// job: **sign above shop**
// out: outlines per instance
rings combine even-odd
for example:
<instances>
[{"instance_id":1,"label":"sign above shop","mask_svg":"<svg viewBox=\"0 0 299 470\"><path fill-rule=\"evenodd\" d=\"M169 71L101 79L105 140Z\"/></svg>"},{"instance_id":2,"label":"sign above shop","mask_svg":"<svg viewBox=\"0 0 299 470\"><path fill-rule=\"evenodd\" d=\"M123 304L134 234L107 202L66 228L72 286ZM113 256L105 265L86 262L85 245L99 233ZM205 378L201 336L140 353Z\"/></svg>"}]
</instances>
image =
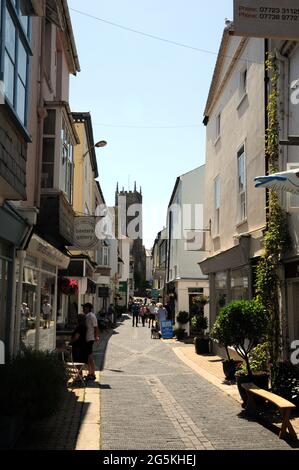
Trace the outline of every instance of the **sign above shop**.
<instances>
[{"instance_id":1,"label":"sign above shop","mask_svg":"<svg viewBox=\"0 0 299 470\"><path fill-rule=\"evenodd\" d=\"M239 36L243 36L267 38L275 38L289 40L299 40L299 5L298 0L234 0L234 35Z\"/></svg>"},{"instance_id":2,"label":"sign above shop","mask_svg":"<svg viewBox=\"0 0 299 470\"><path fill-rule=\"evenodd\" d=\"M57 266L61 269L67 269L69 265L70 258L66 256L61 252L44 240L39 237L35 234L32 237L28 247L28 252L31 256L35 256L42 259L48 263L52 265Z\"/></svg>"},{"instance_id":3,"label":"sign above shop","mask_svg":"<svg viewBox=\"0 0 299 470\"><path fill-rule=\"evenodd\" d=\"M96 248L96 247L100 245L100 241L97 237L95 233L96 223L98 219L93 216L81 216L79 217L75 217L74 222L74 231L73 244L74 248L86 250L92 250Z\"/></svg>"}]
</instances>

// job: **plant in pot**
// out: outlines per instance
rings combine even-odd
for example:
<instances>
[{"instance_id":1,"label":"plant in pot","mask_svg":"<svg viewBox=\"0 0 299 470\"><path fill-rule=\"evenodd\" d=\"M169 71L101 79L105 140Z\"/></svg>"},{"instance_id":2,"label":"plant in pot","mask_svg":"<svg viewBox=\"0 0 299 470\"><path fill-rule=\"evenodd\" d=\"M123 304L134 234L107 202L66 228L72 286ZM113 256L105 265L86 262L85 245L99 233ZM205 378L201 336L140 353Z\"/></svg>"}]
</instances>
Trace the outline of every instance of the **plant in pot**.
<instances>
[{"instance_id":1,"label":"plant in pot","mask_svg":"<svg viewBox=\"0 0 299 470\"><path fill-rule=\"evenodd\" d=\"M245 300L241 300L232 302L221 310L218 317L218 326L225 337L226 344L233 347L244 361L244 369L236 372L237 383L240 394L245 403L248 397L240 384L251 382L260 384L258 377L260 374L253 373L249 359L250 352L260 343L262 342L267 332L269 322L269 318L263 306L258 301L254 300L249 301Z\"/></svg>"},{"instance_id":2,"label":"plant in pot","mask_svg":"<svg viewBox=\"0 0 299 470\"><path fill-rule=\"evenodd\" d=\"M239 365L242 361L237 361L232 359L229 352L230 334L230 329L226 328L226 324L222 322L221 310L216 320L210 333L210 337L218 342L220 346L224 347L226 352L227 358L226 360L223 360L223 370L226 380L235 380L235 374L237 369Z\"/></svg>"},{"instance_id":3,"label":"plant in pot","mask_svg":"<svg viewBox=\"0 0 299 470\"><path fill-rule=\"evenodd\" d=\"M249 352L248 358L252 375L252 379L251 381L261 388L268 390L269 386L269 363L270 359L269 348L269 344L265 342L258 345ZM245 362L240 364L240 365L236 373L237 381L241 383L247 382L248 373L247 366ZM246 393L242 387L239 387L239 391L242 398L245 403L247 398Z\"/></svg>"},{"instance_id":4,"label":"plant in pot","mask_svg":"<svg viewBox=\"0 0 299 470\"><path fill-rule=\"evenodd\" d=\"M174 330L174 335L177 339L178 341L182 341L185 337L185 329L181 328L178 328Z\"/></svg>"},{"instance_id":5,"label":"plant in pot","mask_svg":"<svg viewBox=\"0 0 299 470\"><path fill-rule=\"evenodd\" d=\"M177 316L176 319L179 326L175 331L175 335L179 341L184 339L185 335L185 330L184 325L186 325L189 321L190 317L188 312L186 311L180 311Z\"/></svg>"},{"instance_id":6,"label":"plant in pot","mask_svg":"<svg viewBox=\"0 0 299 470\"><path fill-rule=\"evenodd\" d=\"M194 339L195 349L196 353L199 354L209 354L210 350L209 349L209 341L210 341L208 336L204 334L204 332L207 328L208 327L208 323L207 319L204 315L203 311L193 316L191 320L191 324L194 331L196 331L196 335Z\"/></svg>"}]
</instances>

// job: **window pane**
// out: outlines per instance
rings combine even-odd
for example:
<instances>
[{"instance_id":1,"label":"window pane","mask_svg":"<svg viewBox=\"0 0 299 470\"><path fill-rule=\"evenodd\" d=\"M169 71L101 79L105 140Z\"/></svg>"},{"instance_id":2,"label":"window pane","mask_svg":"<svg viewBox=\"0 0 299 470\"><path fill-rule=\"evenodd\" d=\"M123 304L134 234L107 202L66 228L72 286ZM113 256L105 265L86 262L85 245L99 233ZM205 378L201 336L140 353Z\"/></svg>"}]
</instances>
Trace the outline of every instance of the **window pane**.
<instances>
[{"instance_id":1,"label":"window pane","mask_svg":"<svg viewBox=\"0 0 299 470\"><path fill-rule=\"evenodd\" d=\"M26 90L21 80L18 77L17 96L17 113L23 124L25 121L25 115L26 95Z\"/></svg>"},{"instance_id":2,"label":"window pane","mask_svg":"<svg viewBox=\"0 0 299 470\"><path fill-rule=\"evenodd\" d=\"M26 34L28 37L28 24L29 20L27 16L20 15L20 20Z\"/></svg>"},{"instance_id":3,"label":"window pane","mask_svg":"<svg viewBox=\"0 0 299 470\"><path fill-rule=\"evenodd\" d=\"M43 162L46 163L54 163L55 147L55 139L51 138L44 138L43 145Z\"/></svg>"},{"instance_id":4,"label":"window pane","mask_svg":"<svg viewBox=\"0 0 299 470\"><path fill-rule=\"evenodd\" d=\"M19 39L18 54L18 73L24 85L26 85L27 65L27 54L23 45L21 41Z\"/></svg>"},{"instance_id":5,"label":"window pane","mask_svg":"<svg viewBox=\"0 0 299 470\"><path fill-rule=\"evenodd\" d=\"M15 27L13 23L12 19L7 9L6 11L6 29L5 46L10 55L11 58L14 62L15 54Z\"/></svg>"},{"instance_id":6,"label":"window pane","mask_svg":"<svg viewBox=\"0 0 299 470\"><path fill-rule=\"evenodd\" d=\"M44 122L44 134L49 135L55 135L56 117L56 111L54 110L47 110L48 115Z\"/></svg>"},{"instance_id":7,"label":"window pane","mask_svg":"<svg viewBox=\"0 0 299 470\"><path fill-rule=\"evenodd\" d=\"M53 164L49 164L43 163L42 168L42 179L41 184L42 188L53 188L54 174L54 166Z\"/></svg>"},{"instance_id":8,"label":"window pane","mask_svg":"<svg viewBox=\"0 0 299 470\"><path fill-rule=\"evenodd\" d=\"M5 53L4 75L5 95L13 105L14 99L14 65L11 61L7 53Z\"/></svg>"}]
</instances>

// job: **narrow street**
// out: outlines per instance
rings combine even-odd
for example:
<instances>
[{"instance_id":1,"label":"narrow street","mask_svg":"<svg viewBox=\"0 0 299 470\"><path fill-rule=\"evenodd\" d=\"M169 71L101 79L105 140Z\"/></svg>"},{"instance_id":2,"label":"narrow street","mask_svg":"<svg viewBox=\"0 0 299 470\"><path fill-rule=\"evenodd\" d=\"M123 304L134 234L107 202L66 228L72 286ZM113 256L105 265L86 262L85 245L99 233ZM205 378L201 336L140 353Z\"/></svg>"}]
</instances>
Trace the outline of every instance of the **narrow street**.
<instances>
[{"instance_id":1,"label":"narrow street","mask_svg":"<svg viewBox=\"0 0 299 470\"><path fill-rule=\"evenodd\" d=\"M194 372L181 361L172 350L177 344L150 339L150 329L140 326L132 329L130 317L125 316L125 320L119 325L110 339L106 351L102 350L96 354L97 363L100 368L104 365L101 375L101 445L103 450L145 449L210 450L240 449L244 450L291 449L287 443L279 440L275 434L254 421L250 421L244 416L238 403L226 396L218 389Z\"/></svg>"}]
</instances>

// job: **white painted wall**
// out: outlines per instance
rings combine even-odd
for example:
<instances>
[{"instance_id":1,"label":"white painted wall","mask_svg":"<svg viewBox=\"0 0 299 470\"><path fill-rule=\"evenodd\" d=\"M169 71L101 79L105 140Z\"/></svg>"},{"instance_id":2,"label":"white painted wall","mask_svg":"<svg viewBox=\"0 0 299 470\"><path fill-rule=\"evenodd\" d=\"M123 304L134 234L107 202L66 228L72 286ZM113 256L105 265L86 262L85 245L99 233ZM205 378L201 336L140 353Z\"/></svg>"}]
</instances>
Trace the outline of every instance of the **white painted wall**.
<instances>
[{"instance_id":1,"label":"white painted wall","mask_svg":"<svg viewBox=\"0 0 299 470\"><path fill-rule=\"evenodd\" d=\"M190 251L196 248L190 244L187 247L186 239L182 238L189 232L193 235L195 234L194 230L197 230L199 237L203 238L203 216L204 191L205 167L201 166L181 176L180 181L173 199L175 204L178 204L180 210L173 212L173 237L179 236L179 239L171 239L170 260L170 267L171 277L169 280L180 278L207 279L202 273L198 264L206 257L205 252L201 251ZM202 215L202 217L195 218L195 212ZM169 216L168 218L168 226L169 224Z\"/></svg>"},{"instance_id":2,"label":"white painted wall","mask_svg":"<svg viewBox=\"0 0 299 470\"><path fill-rule=\"evenodd\" d=\"M204 214L204 224L207 228L211 219L211 235L207 235L207 257L213 256L217 253L230 249L236 244L238 236L244 233L252 233L253 237L262 236L261 228L265 226L265 192L254 188L254 177L265 174L264 141L265 130L264 111L264 39L249 39L240 58L236 63L229 78L225 84L221 84L222 89L211 110L206 131L205 199ZM246 160L247 198L247 221L241 225L238 225L238 200L237 196L238 182L237 153L242 144L245 144ZM221 178L220 237L215 236L215 208L214 181L217 176ZM247 64L248 82L247 95L241 101L240 86L240 79L242 71ZM220 138L216 142L216 119L219 112L221 112L221 129ZM258 254L260 247L260 243L252 243L251 256ZM233 38L234 48L236 40L241 41L241 38ZM227 58L225 62L227 67L230 62ZM224 70L222 76L226 75Z\"/></svg>"}]
</instances>

